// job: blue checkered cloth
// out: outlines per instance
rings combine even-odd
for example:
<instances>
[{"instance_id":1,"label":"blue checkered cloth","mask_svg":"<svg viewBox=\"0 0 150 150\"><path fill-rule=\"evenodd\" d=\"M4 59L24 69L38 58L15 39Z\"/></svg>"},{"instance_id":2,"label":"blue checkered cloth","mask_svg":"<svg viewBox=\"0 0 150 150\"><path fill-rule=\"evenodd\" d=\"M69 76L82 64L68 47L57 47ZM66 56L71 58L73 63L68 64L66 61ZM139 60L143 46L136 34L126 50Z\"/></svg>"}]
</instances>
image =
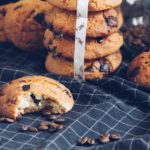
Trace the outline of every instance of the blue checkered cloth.
<instances>
[{"instance_id":1,"label":"blue checkered cloth","mask_svg":"<svg viewBox=\"0 0 150 150\"><path fill-rule=\"evenodd\" d=\"M45 54L39 53L29 53L19 50L11 45L0 44L0 81L2 84L14 79L27 75L43 75L54 78L69 88L74 96L75 105L72 111L65 115L66 119L64 129L55 133L42 132L34 133L24 133L20 132L20 125L24 125L37 126L40 121L44 119L43 117L37 114L29 114L24 116L14 123L0 123L0 150L66 150L70 149L75 150L83 149L94 150L143 150L150 150L150 94L150 90L141 86L134 84L126 79L126 72L128 61L124 61L123 63L116 73L101 80L90 81L81 84L70 78L53 74L47 73L44 67ZM98 144L91 146L81 146L77 144L80 137L87 136L97 138L105 132L114 133L121 133L122 139L118 141L111 142L107 144Z\"/></svg>"}]
</instances>

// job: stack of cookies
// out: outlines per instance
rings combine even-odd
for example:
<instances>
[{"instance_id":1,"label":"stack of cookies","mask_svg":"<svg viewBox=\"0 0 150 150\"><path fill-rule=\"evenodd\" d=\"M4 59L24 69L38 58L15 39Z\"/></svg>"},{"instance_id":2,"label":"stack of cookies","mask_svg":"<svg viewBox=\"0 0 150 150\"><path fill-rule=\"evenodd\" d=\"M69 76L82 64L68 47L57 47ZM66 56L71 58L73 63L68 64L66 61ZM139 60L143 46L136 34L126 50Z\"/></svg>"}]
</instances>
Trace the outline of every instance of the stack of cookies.
<instances>
[{"instance_id":1,"label":"stack of cookies","mask_svg":"<svg viewBox=\"0 0 150 150\"><path fill-rule=\"evenodd\" d=\"M89 8L87 28L87 35L85 51L85 67L84 65L85 77L87 79L100 79L104 76L109 74L115 71L120 65L122 60L122 56L119 50L123 43L123 35L119 31L120 27L122 26L123 22L122 14L118 6L121 4L122 0L89 0ZM44 43L45 47L50 51L47 57L45 66L48 71L53 73L70 76L74 76L74 67L73 62L74 56L75 42L76 20L77 0L47 0L53 7L47 14L45 18L46 22L47 22L48 28L45 33Z\"/></svg>"}]
</instances>

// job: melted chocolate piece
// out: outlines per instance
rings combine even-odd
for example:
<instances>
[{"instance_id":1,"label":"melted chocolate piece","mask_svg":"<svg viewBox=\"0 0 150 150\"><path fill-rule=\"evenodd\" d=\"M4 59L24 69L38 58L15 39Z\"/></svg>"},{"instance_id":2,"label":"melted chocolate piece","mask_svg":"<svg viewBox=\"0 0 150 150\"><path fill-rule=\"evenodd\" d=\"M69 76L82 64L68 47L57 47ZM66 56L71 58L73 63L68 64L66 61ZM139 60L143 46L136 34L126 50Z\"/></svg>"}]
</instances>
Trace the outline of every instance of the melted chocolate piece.
<instances>
[{"instance_id":1,"label":"melted chocolate piece","mask_svg":"<svg viewBox=\"0 0 150 150\"><path fill-rule=\"evenodd\" d=\"M96 38L96 39L98 43L103 43L104 42L104 38L103 37L100 37Z\"/></svg>"},{"instance_id":2,"label":"melted chocolate piece","mask_svg":"<svg viewBox=\"0 0 150 150\"><path fill-rule=\"evenodd\" d=\"M27 91L30 90L30 85L23 85L22 87L23 91Z\"/></svg>"},{"instance_id":3,"label":"melted chocolate piece","mask_svg":"<svg viewBox=\"0 0 150 150\"><path fill-rule=\"evenodd\" d=\"M16 10L22 8L22 5L18 5L18 6L13 9Z\"/></svg>"},{"instance_id":4,"label":"melted chocolate piece","mask_svg":"<svg viewBox=\"0 0 150 150\"><path fill-rule=\"evenodd\" d=\"M72 95L66 90L63 91L70 97L72 97Z\"/></svg>"},{"instance_id":5,"label":"melted chocolate piece","mask_svg":"<svg viewBox=\"0 0 150 150\"><path fill-rule=\"evenodd\" d=\"M140 67L137 67L135 68L130 72L129 77L132 78L136 77L139 73L140 71Z\"/></svg>"},{"instance_id":6,"label":"melted chocolate piece","mask_svg":"<svg viewBox=\"0 0 150 150\"><path fill-rule=\"evenodd\" d=\"M49 23L48 26L49 30L53 32L54 31L54 27L53 24Z\"/></svg>"},{"instance_id":7,"label":"melted chocolate piece","mask_svg":"<svg viewBox=\"0 0 150 150\"><path fill-rule=\"evenodd\" d=\"M35 95L33 93L30 95L34 102L34 104L35 102L38 106L41 101L42 100L37 99Z\"/></svg>"},{"instance_id":8,"label":"melted chocolate piece","mask_svg":"<svg viewBox=\"0 0 150 150\"><path fill-rule=\"evenodd\" d=\"M117 27L118 25L118 21L116 17L112 16L108 16L106 19L107 25L111 27Z\"/></svg>"},{"instance_id":9,"label":"melted chocolate piece","mask_svg":"<svg viewBox=\"0 0 150 150\"><path fill-rule=\"evenodd\" d=\"M41 24L44 28L47 26L45 19L45 17L44 13L40 13L36 15L36 17L35 15L33 19L37 22Z\"/></svg>"},{"instance_id":10,"label":"melted chocolate piece","mask_svg":"<svg viewBox=\"0 0 150 150\"><path fill-rule=\"evenodd\" d=\"M59 38L63 37L63 33L61 29L56 30L54 31L54 35L58 38Z\"/></svg>"}]
</instances>

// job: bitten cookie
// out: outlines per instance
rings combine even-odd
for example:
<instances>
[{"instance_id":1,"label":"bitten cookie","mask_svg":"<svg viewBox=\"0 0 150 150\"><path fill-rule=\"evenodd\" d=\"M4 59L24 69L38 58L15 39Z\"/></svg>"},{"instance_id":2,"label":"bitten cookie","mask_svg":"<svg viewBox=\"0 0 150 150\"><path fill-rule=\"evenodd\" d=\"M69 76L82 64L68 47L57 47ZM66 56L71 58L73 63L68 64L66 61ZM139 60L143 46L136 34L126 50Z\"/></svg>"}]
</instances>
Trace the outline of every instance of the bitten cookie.
<instances>
[{"instance_id":1,"label":"bitten cookie","mask_svg":"<svg viewBox=\"0 0 150 150\"><path fill-rule=\"evenodd\" d=\"M85 78L89 80L98 79L104 78L102 77L106 75L107 75L113 72L118 68L121 63L122 60L122 56L120 52L116 52L118 53L115 53L106 57L93 61L85 62L85 67L84 65L85 71ZM49 53L46 60L45 65L47 71L52 73L64 75L71 76L73 77L74 73L73 69L74 67L73 62L71 61L69 61L60 56L56 53Z\"/></svg>"},{"instance_id":2,"label":"bitten cookie","mask_svg":"<svg viewBox=\"0 0 150 150\"><path fill-rule=\"evenodd\" d=\"M119 9L117 8L113 8L105 11L89 13L87 27L87 36L89 37L93 37L106 36L111 34L115 32L118 32L123 23L123 20L122 15ZM48 25L50 30L58 34L67 34L73 36L75 35L76 27L76 12L71 12L59 9L60 8L53 7L46 15L45 19ZM79 28L83 28L82 26Z\"/></svg>"},{"instance_id":3,"label":"bitten cookie","mask_svg":"<svg viewBox=\"0 0 150 150\"><path fill-rule=\"evenodd\" d=\"M89 0L89 11L100 11L112 8L118 6L122 3L122 0ZM69 10L74 11L77 9L77 0L46 0L50 3L56 6L57 7Z\"/></svg>"},{"instance_id":4,"label":"bitten cookie","mask_svg":"<svg viewBox=\"0 0 150 150\"><path fill-rule=\"evenodd\" d=\"M97 38L89 39L86 40L85 55L85 60L88 60L95 59L109 55L118 51L123 44L123 36L121 33L117 32L118 33L113 33L113 34L105 38L100 38L102 37ZM73 60L74 58L74 38L73 38L66 36L65 36L62 38L59 37L52 32L47 29L45 33L44 40L44 44L46 48L50 51L54 51L53 50L60 54L64 57Z\"/></svg>"},{"instance_id":5,"label":"bitten cookie","mask_svg":"<svg viewBox=\"0 0 150 150\"><path fill-rule=\"evenodd\" d=\"M43 44L43 40L45 27L44 17L44 13L52 7L48 4L48 3L41 0L34 0L34 3L33 3L29 0L23 0L21 1L16 3L11 6L8 11L4 21L5 31L7 37L13 44L22 49L31 51L36 50L42 49L44 48Z\"/></svg>"},{"instance_id":6,"label":"bitten cookie","mask_svg":"<svg viewBox=\"0 0 150 150\"><path fill-rule=\"evenodd\" d=\"M34 112L38 112L45 109L53 113L58 113L62 114L67 112L71 110L74 104L73 98L72 95L68 89L64 86L58 82L50 78L42 76L26 76L10 82L3 85L0 90L0 116L16 120L16 118L26 113Z\"/></svg>"},{"instance_id":7,"label":"bitten cookie","mask_svg":"<svg viewBox=\"0 0 150 150\"><path fill-rule=\"evenodd\" d=\"M148 52L144 52L139 55L140 56L135 57L131 63L130 64L128 70L127 75L130 80L142 85L147 86L145 87L150 87L150 51L146 51Z\"/></svg>"}]
</instances>

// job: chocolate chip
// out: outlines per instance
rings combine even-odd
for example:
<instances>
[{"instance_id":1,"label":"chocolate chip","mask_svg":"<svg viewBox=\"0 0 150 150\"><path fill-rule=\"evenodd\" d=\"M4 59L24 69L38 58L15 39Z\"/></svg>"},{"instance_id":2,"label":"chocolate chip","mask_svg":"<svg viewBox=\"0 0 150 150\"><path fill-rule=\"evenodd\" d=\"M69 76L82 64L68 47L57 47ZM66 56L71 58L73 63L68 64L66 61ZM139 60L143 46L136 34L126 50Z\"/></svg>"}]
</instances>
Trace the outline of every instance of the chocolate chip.
<instances>
[{"instance_id":1,"label":"chocolate chip","mask_svg":"<svg viewBox=\"0 0 150 150\"><path fill-rule=\"evenodd\" d=\"M106 144L106 143L110 142L110 134L108 133L106 133L100 136L100 141L102 144Z\"/></svg>"},{"instance_id":2,"label":"chocolate chip","mask_svg":"<svg viewBox=\"0 0 150 150\"><path fill-rule=\"evenodd\" d=\"M13 9L15 10L20 9L22 6L23 5L18 5L18 6Z\"/></svg>"},{"instance_id":3,"label":"chocolate chip","mask_svg":"<svg viewBox=\"0 0 150 150\"><path fill-rule=\"evenodd\" d=\"M54 33L55 37L59 38L63 37L63 33L61 29L57 29L59 30L54 30Z\"/></svg>"},{"instance_id":4,"label":"chocolate chip","mask_svg":"<svg viewBox=\"0 0 150 150\"><path fill-rule=\"evenodd\" d=\"M27 91L30 90L30 85L23 85L22 87L23 91Z\"/></svg>"},{"instance_id":5,"label":"chocolate chip","mask_svg":"<svg viewBox=\"0 0 150 150\"><path fill-rule=\"evenodd\" d=\"M61 57L61 54L60 54L53 50L52 54L53 58L57 58Z\"/></svg>"},{"instance_id":6,"label":"chocolate chip","mask_svg":"<svg viewBox=\"0 0 150 150\"><path fill-rule=\"evenodd\" d=\"M57 123L61 123L65 122L65 118L63 117L59 117L61 118L57 118L54 122Z\"/></svg>"},{"instance_id":7,"label":"chocolate chip","mask_svg":"<svg viewBox=\"0 0 150 150\"><path fill-rule=\"evenodd\" d=\"M21 131L25 132L26 130L27 132L29 127L26 125L22 125L21 127Z\"/></svg>"},{"instance_id":8,"label":"chocolate chip","mask_svg":"<svg viewBox=\"0 0 150 150\"><path fill-rule=\"evenodd\" d=\"M53 24L49 23L48 26L49 30L53 32L54 31L54 27Z\"/></svg>"},{"instance_id":9,"label":"chocolate chip","mask_svg":"<svg viewBox=\"0 0 150 150\"><path fill-rule=\"evenodd\" d=\"M111 27L117 27L118 25L118 21L116 17L112 16L108 16L106 19L107 25Z\"/></svg>"},{"instance_id":10,"label":"chocolate chip","mask_svg":"<svg viewBox=\"0 0 150 150\"><path fill-rule=\"evenodd\" d=\"M117 133L114 133L110 135L110 139L113 140L120 140L121 139L121 135Z\"/></svg>"},{"instance_id":11,"label":"chocolate chip","mask_svg":"<svg viewBox=\"0 0 150 150\"><path fill-rule=\"evenodd\" d=\"M85 72L94 72L94 70L92 66L85 68Z\"/></svg>"},{"instance_id":12,"label":"chocolate chip","mask_svg":"<svg viewBox=\"0 0 150 150\"><path fill-rule=\"evenodd\" d=\"M129 77L132 78L136 77L139 73L140 71L140 67L137 67L135 68L130 72Z\"/></svg>"},{"instance_id":13,"label":"chocolate chip","mask_svg":"<svg viewBox=\"0 0 150 150\"><path fill-rule=\"evenodd\" d=\"M42 131L45 131L49 129L49 127L45 125L41 125L43 126L39 126L38 129Z\"/></svg>"},{"instance_id":14,"label":"chocolate chip","mask_svg":"<svg viewBox=\"0 0 150 150\"><path fill-rule=\"evenodd\" d=\"M34 132L38 132L38 129L35 127L30 127L29 126L28 131Z\"/></svg>"},{"instance_id":15,"label":"chocolate chip","mask_svg":"<svg viewBox=\"0 0 150 150\"><path fill-rule=\"evenodd\" d=\"M36 17L35 15L33 19L37 22L39 23L44 27L48 26L47 25L45 19L45 14L44 13L40 13L36 15Z\"/></svg>"},{"instance_id":16,"label":"chocolate chip","mask_svg":"<svg viewBox=\"0 0 150 150\"><path fill-rule=\"evenodd\" d=\"M100 61L100 71L102 72L109 73L110 71L110 65L104 61Z\"/></svg>"},{"instance_id":17,"label":"chocolate chip","mask_svg":"<svg viewBox=\"0 0 150 150\"><path fill-rule=\"evenodd\" d=\"M0 10L0 15L2 15L4 17L6 14L6 10L2 9L4 10Z\"/></svg>"},{"instance_id":18,"label":"chocolate chip","mask_svg":"<svg viewBox=\"0 0 150 150\"><path fill-rule=\"evenodd\" d=\"M100 37L96 38L96 39L98 43L102 43L104 40L104 38L103 37Z\"/></svg>"},{"instance_id":19,"label":"chocolate chip","mask_svg":"<svg viewBox=\"0 0 150 150\"><path fill-rule=\"evenodd\" d=\"M34 104L35 102L38 106L39 104L41 101L41 100L36 98L36 97L33 93L30 95L34 102Z\"/></svg>"},{"instance_id":20,"label":"chocolate chip","mask_svg":"<svg viewBox=\"0 0 150 150\"><path fill-rule=\"evenodd\" d=\"M68 90L64 90L64 91L71 99L72 96Z\"/></svg>"},{"instance_id":21,"label":"chocolate chip","mask_svg":"<svg viewBox=\"0 0 150 150\"><path fill-rule=\"evenodd\" d=\"M57 124L53 122L53 123L50 124L50 127L53 127L57 129L58 130L62 130L60 129L64 128L64 125Z\"/></svg>"}]
</instances>

